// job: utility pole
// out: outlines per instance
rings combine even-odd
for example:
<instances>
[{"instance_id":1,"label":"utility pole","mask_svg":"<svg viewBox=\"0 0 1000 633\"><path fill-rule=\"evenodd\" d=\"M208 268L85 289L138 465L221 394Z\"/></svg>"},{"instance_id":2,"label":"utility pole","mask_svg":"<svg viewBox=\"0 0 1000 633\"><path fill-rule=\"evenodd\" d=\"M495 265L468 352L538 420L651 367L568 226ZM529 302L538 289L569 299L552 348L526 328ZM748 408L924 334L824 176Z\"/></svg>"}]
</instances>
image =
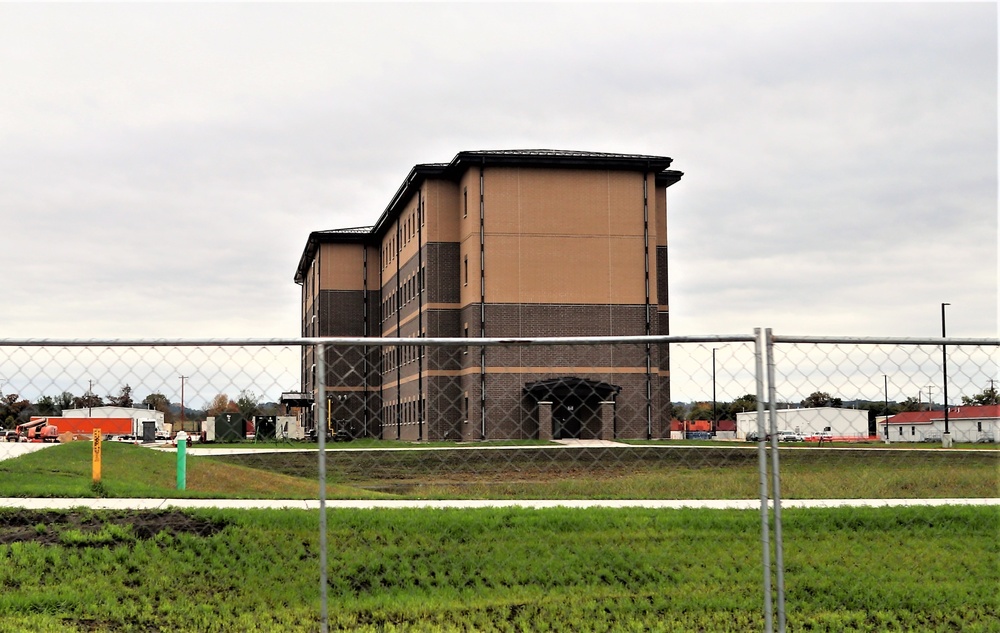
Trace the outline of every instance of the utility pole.
<instances>
[{"instance_id":1,"label":"utility pole","mask_svg":"<svg viewBox=\"0 0 1000 633\"><path fill-rule=\"evenodd\" d=\"M927 388L928 394L928 411L932 411L932 407L933 407L932 403L933 401L932 396L932 392L933 386L928 384Z\"/></svg>"},{"instance_id":2,"label":"utility pole","mask_svg":"<svg viewBox=\"0 0 1000 633\"><path fill-rule=\"evenodd\" d=\"M92 393L92 378L88 382L87 402L88 404L88 417L92 417L93 394Z\"/></svg>"}]
</instances>

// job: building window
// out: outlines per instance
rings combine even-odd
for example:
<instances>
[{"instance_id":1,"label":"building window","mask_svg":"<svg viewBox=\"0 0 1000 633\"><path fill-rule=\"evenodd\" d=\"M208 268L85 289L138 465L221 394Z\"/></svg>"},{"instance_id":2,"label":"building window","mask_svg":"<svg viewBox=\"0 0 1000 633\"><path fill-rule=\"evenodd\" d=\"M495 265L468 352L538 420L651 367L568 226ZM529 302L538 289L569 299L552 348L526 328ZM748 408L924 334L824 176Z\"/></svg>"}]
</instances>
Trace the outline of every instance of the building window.
<instances>
[{"instance_id":1,"label":"building window","mask_svg":"<svg viewBox=\"0 0 1000 633\"><path fill-rule=\"evenodd\" d=\"M464 285L468 286L468 256L466 255L463 261L463 273Z\"/></svg>"},{"instance_id":2,"label":"building window","mask_svg":"<svg viewBox=\"0 0 1000 633\"><path fill-rule=\"evenodd\" d=\"M978 432L982 432L982 423L981 421L977 421L977 430Z\"/></svg>"},{"instance_id":3,"label":"building window","mask_svg":"<svg viewBox=\"0 0 1000 633\"><path fill-rule=\"evenodd\" d=\"M913 426L911 426L911 436L915 436L915 427Z\"/></svg>"},{"instance_id":4,"label":"building window","mask_svg":"<svg viewBox=\"0 0 1000 633\"><path fill-rule=\"evenodd\" d=\"M463 187L463 216L464 218L468 216L468 194L467 187Z\"/></svg>"},{"instance_id":5,"label":"building window","mask_svg":"<svg viewBox=\"0 0 1000 633\"><path fill-rule=\"evenodd\" d=\"M899 435L901 438L904 434L904 432L902 428L902 427L899 427Z\"/></svg>"}]
</instances>

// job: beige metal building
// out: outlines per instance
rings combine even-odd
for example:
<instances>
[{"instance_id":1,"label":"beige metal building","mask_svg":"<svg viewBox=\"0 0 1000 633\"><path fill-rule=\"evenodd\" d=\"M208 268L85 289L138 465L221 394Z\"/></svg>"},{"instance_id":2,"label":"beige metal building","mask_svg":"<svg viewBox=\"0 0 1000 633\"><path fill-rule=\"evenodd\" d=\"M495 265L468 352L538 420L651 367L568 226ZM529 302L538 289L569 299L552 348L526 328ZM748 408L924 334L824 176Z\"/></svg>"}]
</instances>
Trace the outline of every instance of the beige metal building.
<instances>
[{"instance_id":1,"label":"beige metal building","mask_svg":"<svg viewBox=\"0 0 1000 633\"><path fill-rule=\"evenodd\" d=\"M682 177L668 157L545 150L462 151L449 163L415 165L372 227L311 232L294 275L302 289L302 336L415 338L652 335L668 333L666 191ZM586 350L549 347L423 347L406 345L390 348L360 347L330 351L326 381L331 425L352 435L417 440L456 439L661 437L667 434L669 421L660 411L669 401L669 358L656 346L593 347ZM302 396L316 394L315 361L307 350L302 363Z\"/></svg>"}]
</instances>

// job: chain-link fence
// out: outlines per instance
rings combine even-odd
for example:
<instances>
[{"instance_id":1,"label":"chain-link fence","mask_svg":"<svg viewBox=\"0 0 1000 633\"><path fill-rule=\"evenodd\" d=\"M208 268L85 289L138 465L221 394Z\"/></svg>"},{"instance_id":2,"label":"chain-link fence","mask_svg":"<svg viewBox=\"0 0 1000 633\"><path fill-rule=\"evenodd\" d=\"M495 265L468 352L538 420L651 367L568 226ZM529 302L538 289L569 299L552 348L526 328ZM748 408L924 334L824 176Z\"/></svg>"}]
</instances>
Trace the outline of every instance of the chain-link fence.
<instances>
[{"instance_id":1,"label":"chain-link fence","mask_svg":"<svg viewBox=\"0 0 1000 633\"><path fill-rule=\"evenodd\" d=\"M395 500L642 503L682 500L686 505L723 501L761 508L758 559L743 563L759 566L766 630L785 629L786 568L789 593L796 595L799 543L785 556L784 540L794 536L794 525L782 525L782 505L983 500L998 497L998 363L997 340L783 337L759 330L752 336L644 337L577 339L309 339L222 341L0 341L0 467L5 467L0 497L38 498L67 497L202 499L320 500L322 623L327 623L326 506L345 500L391 505ZM178 512L169 519L177 530L212 531L213 526ZM95 433L101 436L103 470L99 481L93 472Z\"/></svg>"}]
</instances>

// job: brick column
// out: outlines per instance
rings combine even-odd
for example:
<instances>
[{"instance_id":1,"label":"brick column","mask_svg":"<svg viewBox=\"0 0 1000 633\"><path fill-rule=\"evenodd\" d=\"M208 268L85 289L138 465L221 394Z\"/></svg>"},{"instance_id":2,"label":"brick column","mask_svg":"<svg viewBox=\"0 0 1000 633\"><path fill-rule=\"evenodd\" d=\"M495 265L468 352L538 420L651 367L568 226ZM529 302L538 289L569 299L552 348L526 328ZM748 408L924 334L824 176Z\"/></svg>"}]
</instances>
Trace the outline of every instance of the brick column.
<instances>
[{"instance_id":1,"label":"brick column","mask_svg":"<svg viewBox=\"0 0 1000 633\"><path fill-rule=\"evenodd\" d=\"M538 419L539 423L538 440L553 440L552 425L552 402L548 401L538 401Z\"/></svg>"},{"instance_id":2,"label":"brick column","mask_svg":"<svg viewBox=\"0 0 1000 633\"><path fill-rule=\"evenodd\" d=\"M615 403L612 401L602 401L600 404L600 410L601 426L599 439L604 440L614 440L614 407Z\"/></svg>"}]
</instances>

